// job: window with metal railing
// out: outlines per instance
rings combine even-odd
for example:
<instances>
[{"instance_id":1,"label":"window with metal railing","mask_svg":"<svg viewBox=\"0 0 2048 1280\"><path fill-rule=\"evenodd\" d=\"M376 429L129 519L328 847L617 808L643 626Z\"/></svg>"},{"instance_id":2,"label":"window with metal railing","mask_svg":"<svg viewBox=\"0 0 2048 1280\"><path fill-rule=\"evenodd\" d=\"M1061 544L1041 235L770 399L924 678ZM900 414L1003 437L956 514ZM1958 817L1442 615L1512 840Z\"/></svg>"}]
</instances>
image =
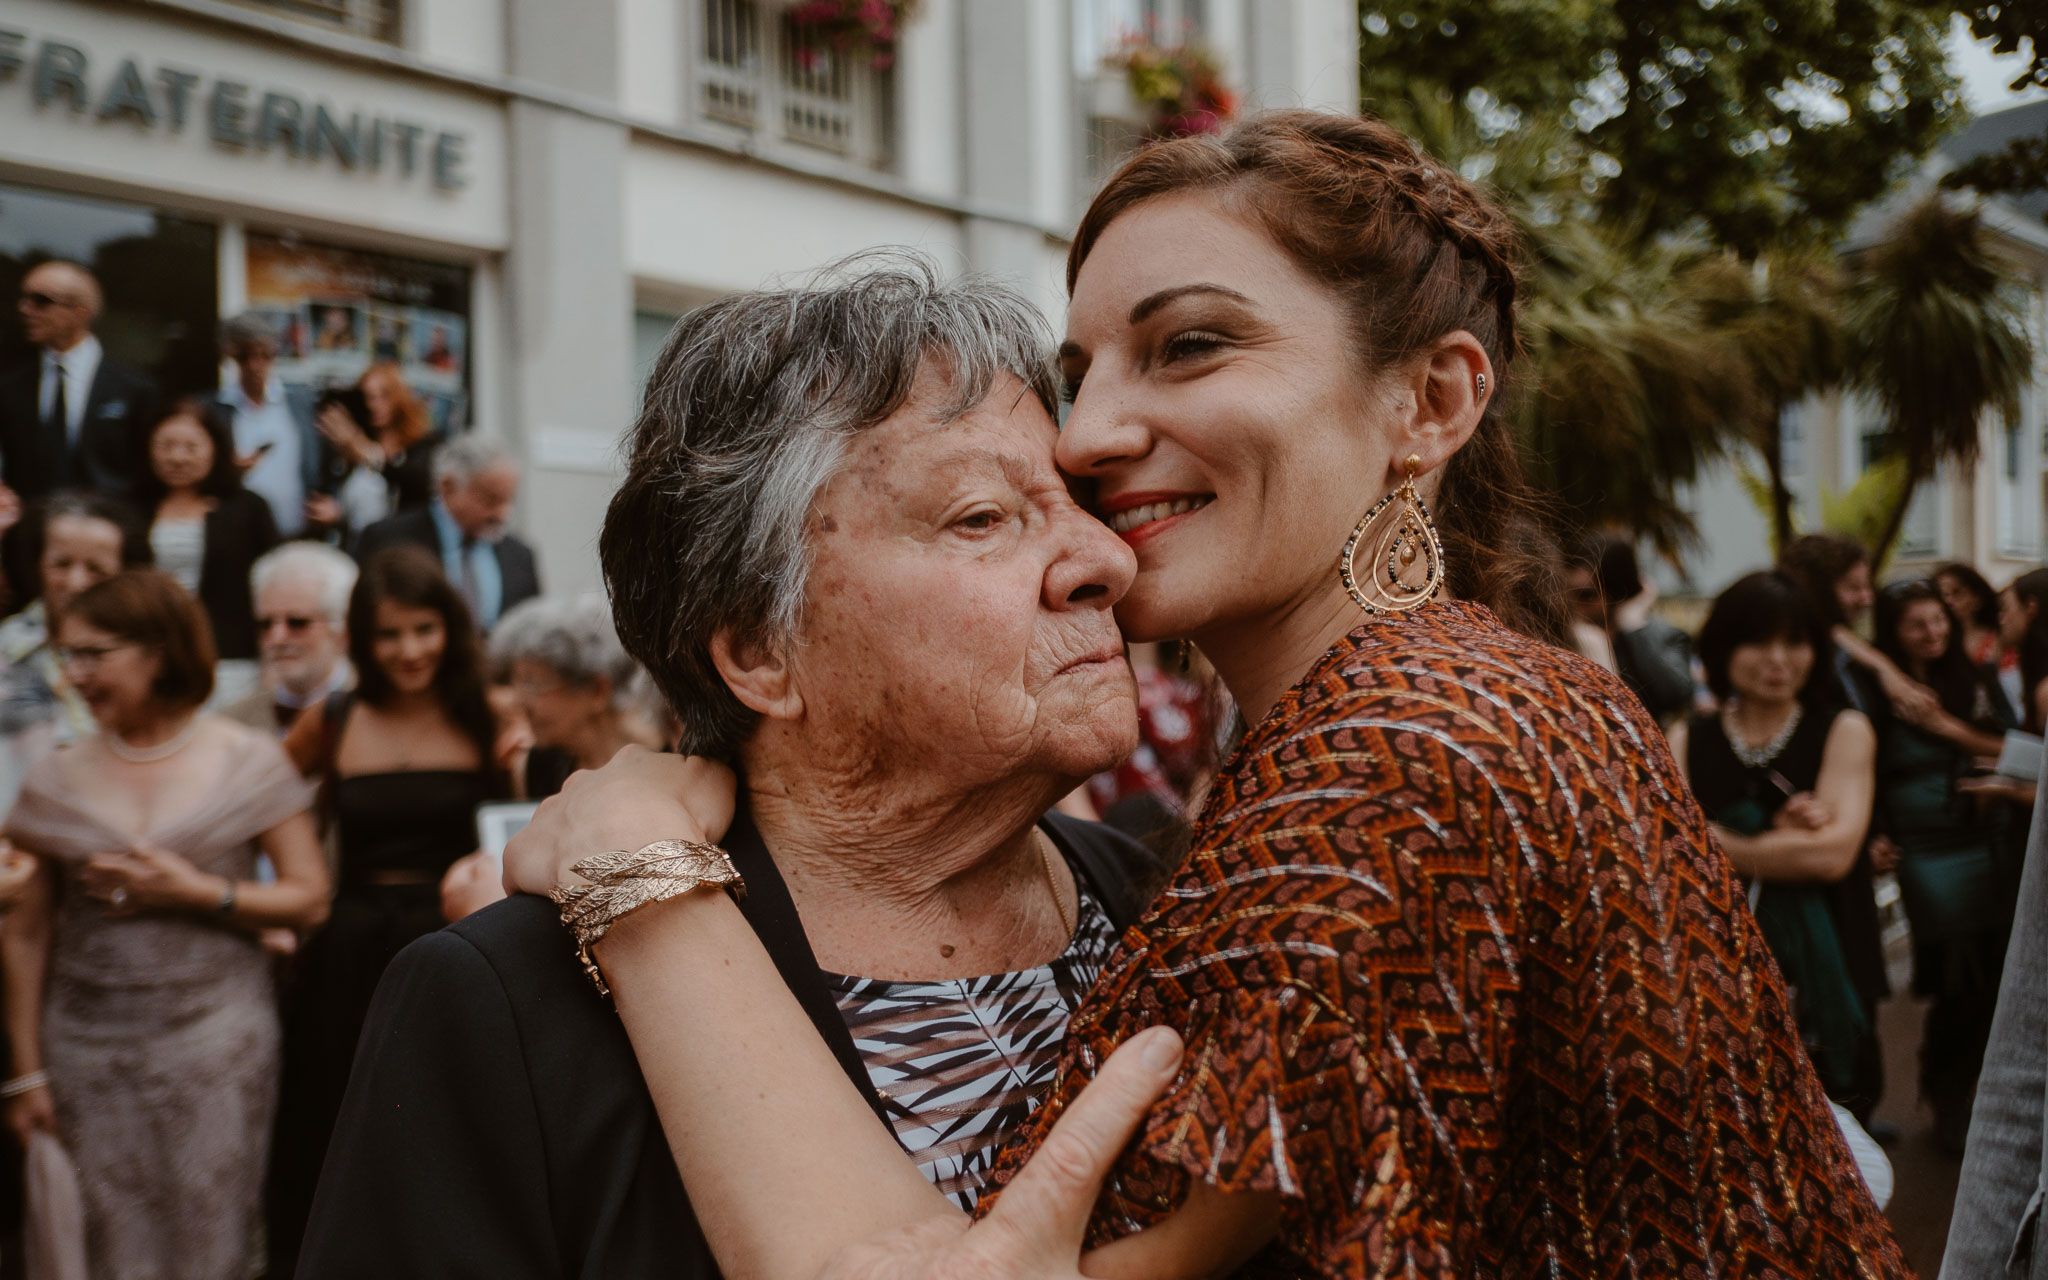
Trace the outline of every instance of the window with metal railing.
<instances>
[{"instance_id":1,"label":"window with metal railing","mask_svg":"<svg viewBox=\"0 0 2048 1280\"><path fill-rule=\"evenodd\" d=\"M892 71L864 49L822 37L816 28L791 20L789 5L772 0L702 0L697 6L691 112L703 120L843 157L870 168L887 169L893 161L894 83Z\"/></svg>"},{"instance_id":2,"label":"window with metal railing","mask_svg":"<svg viewBox=\"0 0 2048 1280\"><path fill-rule=\"evenodd\" d=\"M398 44L402 34L401 0L236 0L243 7L288 16L364 38Z\"/></svg>"}]
</instances>

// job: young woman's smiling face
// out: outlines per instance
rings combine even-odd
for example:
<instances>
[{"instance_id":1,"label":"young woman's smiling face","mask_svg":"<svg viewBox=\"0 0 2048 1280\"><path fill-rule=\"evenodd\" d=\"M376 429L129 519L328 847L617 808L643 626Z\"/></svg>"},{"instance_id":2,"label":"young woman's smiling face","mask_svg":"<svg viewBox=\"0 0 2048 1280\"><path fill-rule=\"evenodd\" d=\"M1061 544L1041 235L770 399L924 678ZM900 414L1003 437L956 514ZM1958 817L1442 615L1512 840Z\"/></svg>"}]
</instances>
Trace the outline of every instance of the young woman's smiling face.
<instances>
[{"instance_id":1,"label":"young woman's smiling face","mask_svg":"<svg viewBox=\"0 0 2048 1280\"><path fill-rule=\"evenodd\" d=\"M1075 400L1057 447L1061 469L1091 484L1093 508L1137 553L1140 574L1116 613L1133 642L1193 635L1313 608L1327 609L1340 587L1335 563L1352 525L1404 475L1394 423L1414 401L1399 379L1374 380L1358 352L1354 323L1336 294L1304 272L1273 239L1212 194L1186 193L1149 199L1117 217L1095 243L1075 281L1061 363Z\"/></svg>"}]
</instances>

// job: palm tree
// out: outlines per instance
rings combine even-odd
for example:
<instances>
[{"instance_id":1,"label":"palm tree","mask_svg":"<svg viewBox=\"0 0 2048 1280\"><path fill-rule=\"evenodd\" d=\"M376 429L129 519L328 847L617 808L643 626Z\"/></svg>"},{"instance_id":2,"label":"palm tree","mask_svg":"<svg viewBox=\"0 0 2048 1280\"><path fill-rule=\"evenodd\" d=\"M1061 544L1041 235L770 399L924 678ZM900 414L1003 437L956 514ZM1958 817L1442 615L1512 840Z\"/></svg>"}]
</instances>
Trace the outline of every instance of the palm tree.
<instances>
[{"instance_id":1,"label":"palm tree","mask_svg":"<svg viewBox=\"0 0 2048 1280\"><path fill-rule=\"evenodd\" d=\"M1902 459L1907 479L1871 553L1882 564L1898 536L1915 490L1946 460L1969 466L1977 459L1983 413L1996 408L2010 423L2016 419L2033 358L2021 291L1995 252L1975 207L1953 207L1934 193L1908 209L1882 240L1851 257L1845 321L1850 381L1874 398L1884 418L1886 452Z\"/></svg>"},{"instance_id":2,"label":"palm tree","mask_svg":"<svg viewBox=\"0 0 2048 1280\"><path fill-rule=\"evenodd\" d=\"M1786 248L1747 261L1725 254L1712 272L1700 275L1710 322L1740 349L1752 391L1752 416L1744 426L1746 435L1765 463L1774 547L1782 548L1794 535L1791 494L1784 477L1782 427L1786 411L1809 395L1835 386L1842 378L1844 354L1841 315L1841 273L1834 259L1807 251Z\"/></svg>"},{"instance_id":3,"label":"palm tree","mask_svg":"<svg viewBox=\"0 0 2048 1280\"><path fill-rule=\"evenodd\" d=\"M1532 259L1520 324L1529 365L1528 391L1516 404L1518 424L1538 472L1558 496L1565 521L1579 527L1617 525L1647 537L1660 552L1674 556L1699 532L1678 491L1763 416L1745 347L1714 315L1727 267L1721 255L1692 244L1614 238L1592 223L1566 221L1527 229Z\"/></svg>"}]
</instances>

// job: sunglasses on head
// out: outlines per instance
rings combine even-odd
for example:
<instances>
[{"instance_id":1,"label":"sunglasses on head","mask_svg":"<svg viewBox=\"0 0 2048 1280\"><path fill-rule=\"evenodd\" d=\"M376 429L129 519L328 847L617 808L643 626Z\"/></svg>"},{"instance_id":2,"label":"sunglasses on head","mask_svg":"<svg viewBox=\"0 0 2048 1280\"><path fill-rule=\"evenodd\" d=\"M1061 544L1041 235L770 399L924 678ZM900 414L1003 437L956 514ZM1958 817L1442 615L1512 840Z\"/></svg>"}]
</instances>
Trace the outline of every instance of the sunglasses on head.
<instances>
[{"instance_id":1,"label":"sunglasses on head","mask_svg":"<svg viewBox=\"0 0 2048 1280\"><path fill-rule=\"evenodd\" d=\"M257 621L260 632L266 632L275 624L282 623L288 631L295 633L303 632L311 627L315 621L313 617L294 615L270 615L258 617Z\"/></svg>"}]
</instances>

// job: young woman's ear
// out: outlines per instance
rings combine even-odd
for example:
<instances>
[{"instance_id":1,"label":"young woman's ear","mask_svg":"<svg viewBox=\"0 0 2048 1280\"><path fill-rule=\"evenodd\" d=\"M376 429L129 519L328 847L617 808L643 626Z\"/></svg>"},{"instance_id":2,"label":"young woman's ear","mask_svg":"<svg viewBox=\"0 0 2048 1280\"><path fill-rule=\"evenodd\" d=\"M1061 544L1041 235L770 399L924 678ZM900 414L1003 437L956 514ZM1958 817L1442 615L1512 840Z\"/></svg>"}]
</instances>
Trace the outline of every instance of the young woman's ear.
<instances>
[{"instance_id":1,"label":"young woman's ear","mask_svg":"<svg viewBox=\"0 0 2048 1280\"><path fill-rule=\"evenodd\" d=\"M1428 475L1444 465L1471 437L1496 389L1495 374L1484 347L1468 331L1458 330L1437 340L1409 366L1408 380L1402 387L1407 410L1396 424L1395 446L1390 458L1389 488L1407 478L1407 459L1417 458L1417 475Z\"/></svg>"},{"instance_id":2,"label":"young woman's ear","mask_svg":"<svg viewBox=\"0 0 2048 1280\"><path fill-rule=\"evenodd\" d=\"M721 628L711 639L710 652L714 665L732 693L746 707L770 719L795 720L804 708L801 696L797 691L791 667L781 654L759 644L738 642L729 629Z\"/></svg>"}]
</instances>

